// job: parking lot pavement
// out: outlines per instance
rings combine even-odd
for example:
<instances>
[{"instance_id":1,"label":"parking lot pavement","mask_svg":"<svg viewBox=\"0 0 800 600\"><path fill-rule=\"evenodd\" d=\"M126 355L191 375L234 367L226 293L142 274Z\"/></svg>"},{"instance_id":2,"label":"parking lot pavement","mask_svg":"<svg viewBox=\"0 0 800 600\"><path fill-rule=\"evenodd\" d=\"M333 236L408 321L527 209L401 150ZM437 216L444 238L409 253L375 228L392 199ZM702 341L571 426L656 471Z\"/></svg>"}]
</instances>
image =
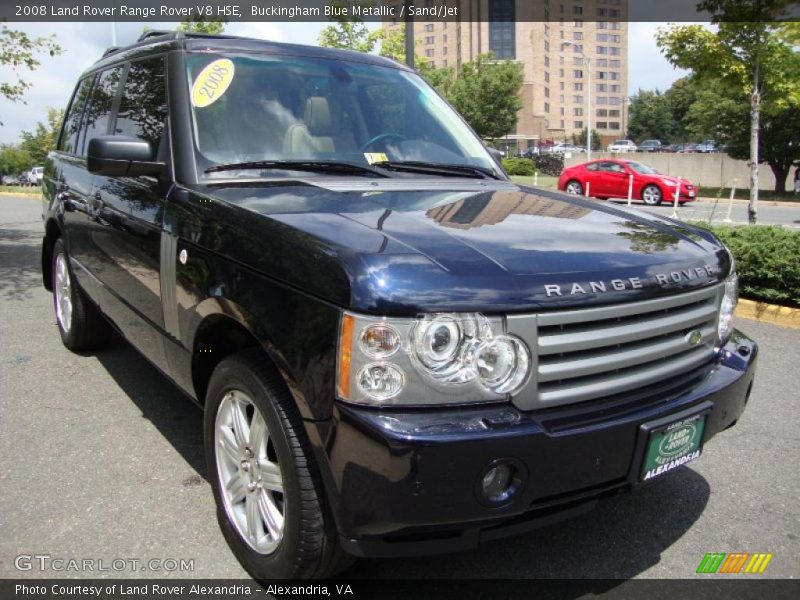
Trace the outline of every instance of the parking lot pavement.
<instances>
[{"instance_id":1,"label":"parking lot pavement","mask_svg":"<svg viewBox=\"0 0 800 600\"><path fill-rule=\"evenodd\" d=\"M687 221L697 221L710 222L716 225L722 224L743 225L748 223L747 202L735 201L730 207L727 200L723 199L718 202L706 199L695 202L689 203L677 209L678 218ZM761 200L758 207L758 223L765 225L779 225L790 228L800 229L800 203L776 203L766 200ZM633 201L632 208L648 211L664 216L669 216L673 214L674 208L672 204L664 203L659 206L650 207L639 201ZM610 200L615 204L625 206L627 200Z\"/></svg>"},{"instance_id":2,"label":"parking lot pavement","mask_svg":"<svg viewBox=\"0 0 800 600\"><path fill-rule=\"evenodd\" d=\"M41 286L38 263L41 230L39 202L5 196L0 199L0 413L0 577L102 576L245 577L217 529L213 502L202 461L201 413L128 345L118 339L109 350L83 356L70 353L61 344L53 321L50 296ZM710 442L699 461L644 486L639 492L603 501L596 510L576 519L513 538L489 543L475 551L420 559L364 560L348 572L354 577L464 578L479 577L692 578L705 552L770 552L775 555L763 577L800 577L800 497L799 370L795 365L800 352L800 331L740 320L739 327L760 342L762 350L752 401L738 425ZM14 570L16 556L35 553L64 558L104 560L192 559L193 571L52 572Z\"/></svg>"}]
</instances>

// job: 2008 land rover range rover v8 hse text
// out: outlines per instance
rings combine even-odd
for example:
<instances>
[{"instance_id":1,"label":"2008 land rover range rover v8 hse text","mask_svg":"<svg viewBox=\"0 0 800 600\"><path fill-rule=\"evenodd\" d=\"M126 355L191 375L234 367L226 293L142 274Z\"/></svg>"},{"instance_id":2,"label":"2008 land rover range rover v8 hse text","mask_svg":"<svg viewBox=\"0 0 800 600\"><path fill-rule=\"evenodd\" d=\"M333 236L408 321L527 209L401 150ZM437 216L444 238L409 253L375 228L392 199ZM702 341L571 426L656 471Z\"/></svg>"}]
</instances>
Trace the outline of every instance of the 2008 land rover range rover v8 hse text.
<instances>
[{"instance_id":1,"label":"2008 land rover range rover v8 hse text","mask_svg":"<svg viewBox=\"0 0 800 600\"><path fill-rule=\"evenodd\" d=\"M395 62L364 54L233 38L149 32L134 46L111 50L82 76L71 99L57 146L45 166L43 267L63 343L72 350L98 349L109 339L110 324L204 409L208 472L223 533L242 564L256 577L322 577L342 569L352 558L454 551L577 513L606 495L638 487L698 457L708 439L737 422L750 395L757 345L732 328L737 281L731 254L711 233L669 220L514 184L467 125L419 76Z\"/></svg>"}]
</instances>

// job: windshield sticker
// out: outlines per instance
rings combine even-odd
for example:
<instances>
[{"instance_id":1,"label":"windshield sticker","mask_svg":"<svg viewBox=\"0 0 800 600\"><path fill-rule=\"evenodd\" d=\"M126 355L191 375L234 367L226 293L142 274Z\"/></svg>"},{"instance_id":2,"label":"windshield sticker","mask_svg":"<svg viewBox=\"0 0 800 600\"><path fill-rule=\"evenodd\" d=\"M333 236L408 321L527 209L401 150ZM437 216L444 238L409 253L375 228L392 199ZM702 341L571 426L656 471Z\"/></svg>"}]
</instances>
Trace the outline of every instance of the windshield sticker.
<instances>
[{"instance_id":1,"label":"windshield sticker","mask_svg":"<svg viewBox=\"0 0 800 600\"><path fill-rule=\"evenodd\" d=\"M194 107L201 108L209 106L223 96L233 80L235 68L233 62L228 59L218 59L206 66L199 74L196 78L192 86L191 95L191 102Z\"/></svg>"},{"instance_id":2,"label":"windshield sticker","mask_svg":"<svg viewBox=\"0 0 800 600\"><path fill-rule=\"evenodd\" d=\"M388 156L384 153L364 153L364 156L368 163L368 164L372 164L382 162L388 162Z\"/></svg>"}]
</instances>

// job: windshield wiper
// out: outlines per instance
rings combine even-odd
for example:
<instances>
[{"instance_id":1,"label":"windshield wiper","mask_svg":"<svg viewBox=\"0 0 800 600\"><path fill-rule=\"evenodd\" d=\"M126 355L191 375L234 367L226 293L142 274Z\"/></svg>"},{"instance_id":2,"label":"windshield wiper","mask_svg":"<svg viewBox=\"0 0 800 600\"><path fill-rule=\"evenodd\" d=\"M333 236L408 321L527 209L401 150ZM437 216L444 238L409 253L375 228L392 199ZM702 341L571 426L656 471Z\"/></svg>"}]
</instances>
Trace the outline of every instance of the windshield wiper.
<instances>
[{"instance_id":1,"label":"windshield wiper","mask_svg":"<svg viewBox=\"0 0 800 600\"><path fill-rule=\"evenodd\" d=\"M486 178L501 179L492 169L477 166L453 164L428 163L417 161L381 161L372 163L372 166L376 166L391 170L425 173L446 176L466 176L476 178Z\"/></svg>"},{"instance_id":2,"label":"windshield wiper","mask_svg":"<svg viewBox=\"0 0 800 600\"><path fill-rule=\"evenodd\" d=\"M329 173L369 175L383 178L390 177L386 173L374 168L353 163L336 161L290 160L273 160L271 161L253 161L234 163L220 164L212 166L204 170L204 173L208 173L233 170L261 169L265 170L269 169L293 171L305 171Z\"/></svg>"}]
</instances>

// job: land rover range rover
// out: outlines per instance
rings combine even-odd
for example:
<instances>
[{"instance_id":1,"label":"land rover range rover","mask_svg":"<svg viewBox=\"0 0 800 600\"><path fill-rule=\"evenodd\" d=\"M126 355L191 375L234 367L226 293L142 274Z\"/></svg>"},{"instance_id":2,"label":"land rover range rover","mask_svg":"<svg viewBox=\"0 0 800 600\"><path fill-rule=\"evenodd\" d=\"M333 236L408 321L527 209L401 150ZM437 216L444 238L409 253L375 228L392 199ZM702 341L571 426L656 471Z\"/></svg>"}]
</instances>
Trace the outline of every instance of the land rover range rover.
<instances>
[{"instance_id":1,"label":"land rover range rover","mask_svg":"<svg viewBox=\"0 0 800 600\"><path fill-rule=\"evenodd\" d=\"M111 50L81 77L69 104L56 149L47 160L44 181L43 282L53 294L55 321L67 349L101 349L113 327L202 408L208 473L223 534L241 563L257 578L319 577L335 573L353 557L448 552L584 511L603 496L638 487L700 456L704 443L737 421L750 395L758 347L731 326L737 293L732 255L711 233L675 221L515 184L457 113L414 72L388 59L357 53L225 37L150 32L133 46Z\"/></svg>"}]
</instances>

